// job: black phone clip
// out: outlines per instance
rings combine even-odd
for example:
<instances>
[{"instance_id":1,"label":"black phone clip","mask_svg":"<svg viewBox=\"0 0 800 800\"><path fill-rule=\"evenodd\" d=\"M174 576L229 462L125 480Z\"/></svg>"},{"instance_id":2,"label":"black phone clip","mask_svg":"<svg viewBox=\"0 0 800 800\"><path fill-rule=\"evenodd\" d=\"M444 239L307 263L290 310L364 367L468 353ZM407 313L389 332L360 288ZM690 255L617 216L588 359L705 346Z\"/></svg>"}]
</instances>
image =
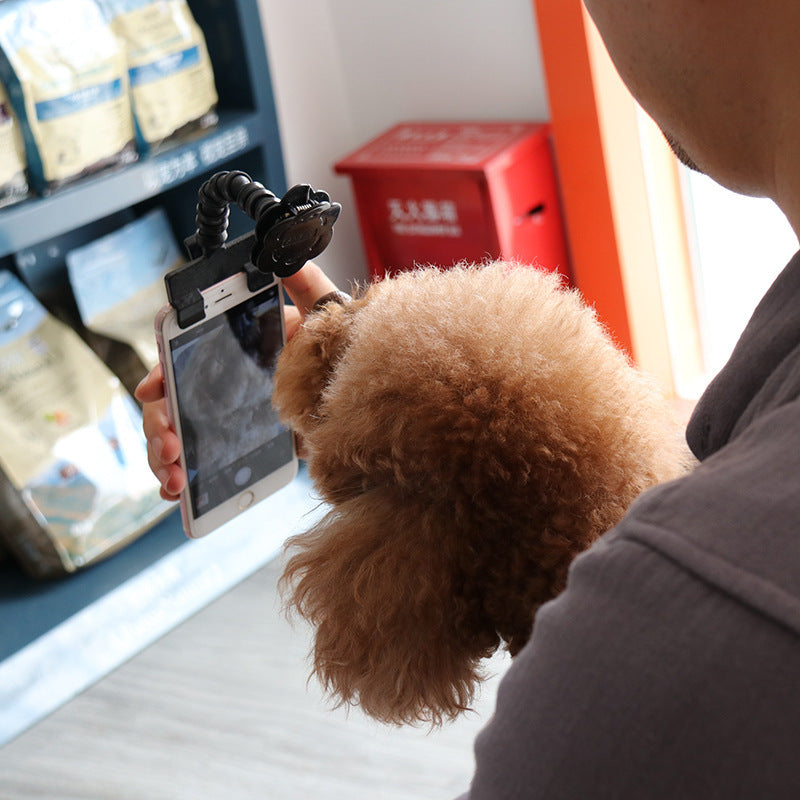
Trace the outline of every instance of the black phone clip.
<instances>
[{"instance_id":1,"label":"black phone clip","mask_svg":"<svg viewBox=\"0 0 800 800\"><path fill-rule=\"evenodd\" d=\"M185 328L204 318L203 290L241 271L246 272L248 289L255 291L273 282L275 274L281 278L289 277L326 248L332 237L333 227L341 210L341 205L331 201L329 195L306 184L295 185L280 199L241 170L216 173L201 186L198 195L196 232L184 241L191 261L167 273L165 281L169 302L176 310L179 327ZM255 230L226 245L230 202L235 202L255 223Z\"/></svg>"}]
</instances>

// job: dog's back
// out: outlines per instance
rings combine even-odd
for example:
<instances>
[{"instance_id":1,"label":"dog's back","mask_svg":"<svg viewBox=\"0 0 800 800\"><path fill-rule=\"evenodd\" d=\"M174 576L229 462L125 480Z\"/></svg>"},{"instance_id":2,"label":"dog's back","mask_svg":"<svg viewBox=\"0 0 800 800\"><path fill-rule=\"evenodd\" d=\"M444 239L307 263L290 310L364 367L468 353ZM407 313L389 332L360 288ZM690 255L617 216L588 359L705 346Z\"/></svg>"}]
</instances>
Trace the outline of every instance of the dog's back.
<instances>
[{"instance_id":1,"label":"dog's back","mask_svg":"<svg viewBox=\"0 0 800 800\"><path fill-rule=\"evenodd\" d=\"M276 402L305 439L311 475L323 497L334 505L330 515L305 537L298 537L286 574L295 587L295 602L316 626L315 667L323 682L344 701L358 702L377 717L397 721L425 718L437 721L466 707L479 674L479 661L504 640L514 655L529 637L536 608L564 588L570 561L619 519L633 499L648 486L678 476L687 466L686 450L667 403L653 381L633 369L574 291L565 290L555 275L527 267L498 263L404 273L370 287L353 308L331 307L310 320L287 346L276 375ZM311 364L311 401L297 382Z\"/></svg>"}]
</instances>

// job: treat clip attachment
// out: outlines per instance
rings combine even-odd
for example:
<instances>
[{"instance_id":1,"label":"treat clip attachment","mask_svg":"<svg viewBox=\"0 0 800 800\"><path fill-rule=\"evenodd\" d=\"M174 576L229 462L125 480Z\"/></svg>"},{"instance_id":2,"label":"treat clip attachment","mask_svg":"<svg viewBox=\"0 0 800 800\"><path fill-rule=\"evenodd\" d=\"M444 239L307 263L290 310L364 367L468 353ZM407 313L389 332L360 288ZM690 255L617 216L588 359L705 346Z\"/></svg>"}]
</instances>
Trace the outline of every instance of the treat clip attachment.
<instances>
[{"instance_id":1,"label":"treat clip attachment","mask_svg":"<svg viewBox=\"0 0 800 800\"><path fill-rule=\"evenodd\" d=\"M196 232L184 241L191 261L172 271L165 277L168 299L177 312L179 326L184 329L204 317L203 290L240 271L246 271L249 289L253 292L272 282L275 275L284 278L294 274L309 260L320 254L331 240L335 223L341 210L340 204L331 201L329 195L306 184L295 185L281 199L242 171L217 172L201 186L198 195ZM236 203L255 223L254 231L226 245L230 202Z\"/></svg>"}]
</instances>

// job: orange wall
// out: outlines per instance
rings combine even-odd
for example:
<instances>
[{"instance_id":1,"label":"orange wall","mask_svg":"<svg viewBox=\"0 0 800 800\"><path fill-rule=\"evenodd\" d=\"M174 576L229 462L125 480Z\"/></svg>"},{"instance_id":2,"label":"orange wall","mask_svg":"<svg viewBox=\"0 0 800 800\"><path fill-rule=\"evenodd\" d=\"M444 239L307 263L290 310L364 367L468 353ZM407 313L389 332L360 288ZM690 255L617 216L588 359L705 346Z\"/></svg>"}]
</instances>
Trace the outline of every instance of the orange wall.
<instances>
[{"instance_id":1,"label":"orange wall","mask_svg":"<svg viewBox=\"0 0 800 800\"><path fill-rule=\"evenodd\" d=\"M632 337L625 296L609 180L603 148L601 126L584 14L581 0L534 0L549 96L554 143L561 187L564 213L570 242L572 271L576 284L589 304L595 307L601 321L608 327L618 344L633 355Z\"/></svg>"}]
</instances>

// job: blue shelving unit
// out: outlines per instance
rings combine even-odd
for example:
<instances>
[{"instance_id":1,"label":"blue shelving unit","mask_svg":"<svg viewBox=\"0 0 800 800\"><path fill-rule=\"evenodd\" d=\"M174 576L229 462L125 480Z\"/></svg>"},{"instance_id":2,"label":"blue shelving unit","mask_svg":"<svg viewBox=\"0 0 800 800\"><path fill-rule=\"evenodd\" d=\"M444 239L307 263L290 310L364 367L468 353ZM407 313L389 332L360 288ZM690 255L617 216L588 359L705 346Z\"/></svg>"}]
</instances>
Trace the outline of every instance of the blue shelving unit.
<instances>
[{"instance_id":1,"label":"blue shelving unit","mask_svg":"<svg viewBox=\"0 0 800 800\"><path fill-rule=\"evenodd\" d=\"M166 208L178 242L193 232L197 188L217 170L237 168L248 172L279 196L287 190L275 106L260 15L255 0L188 0L194 16L204 32L215 75L219 99L219 125L202 135L143 159L128 167L91 177L46 197L33 198L0 211L0 268L14 269L43 300L66 290L65 250L100 236L105 223L121 212L140 213L157 204ZM249 221L235 213L231 215L230 232L232 238L249 230Z\"/></svg>"},{"instance_id":2,"label":"blue shelving unit","mask_svg":"<svg viewBox=\"0 0 800 800\"><path fill-rule=\"evenodd\" d=\"M163 601L170 605L170 613L157 612L172 625L252 570L276 550L301 517L316 507L303 472L294 485L247 514L250 526L270 528L271 538L254 545L250 529L226 537L217 532L199 549L183 537L178 513L171 514L143 537L104 562L60 581L39 583L26 577L11 561L0 565L0 672L4 677L0 701L0 745L80 688L132 654L131 647L115 650L114 639L105 638L118 624L126 627L134 651L159 634L134 618L116 619L113 598L132 590L140 597L142 580L167 580L142 612L150 619ZM287 189L261 17L255 0L187 0L205 35L219 95L219 124L211 130L119 170L96 175L46 197L33 198L0 211L0 268L14 270L46 304L70 301L65 252L158 205L165 209L178 242L193 232L197 190L205 179L221 169L243 169L279 196ZM89 669L57 691L44 679L54 652L58 657L65 635L78 648L91 646L99 651L80 656ZM229 231L232 238L248 231L253 224L236 210L231 215ZM78 623L93 609L98 625L106 628L88 635ZM246 565L235 552L255 547ZM169 563L169 580L155 577ZM136 603L123 605L135 615Z\"/></svg>"},{"instance_id":3,"label":"blue shelving unit","mask_svg":"<svg viewBox=\"0 0 800 800\"><path fill-rule=\"evenodd\" d=\"M172 515L118 554L69 577L44 583L35 582L8 566L0 568L0 747L16 736L275 557L289 536L312 525L325 510L314 494L304 468L293 482L202 540L188 540L182 534L177 513Z\"/></svg>"}]
</instances>

